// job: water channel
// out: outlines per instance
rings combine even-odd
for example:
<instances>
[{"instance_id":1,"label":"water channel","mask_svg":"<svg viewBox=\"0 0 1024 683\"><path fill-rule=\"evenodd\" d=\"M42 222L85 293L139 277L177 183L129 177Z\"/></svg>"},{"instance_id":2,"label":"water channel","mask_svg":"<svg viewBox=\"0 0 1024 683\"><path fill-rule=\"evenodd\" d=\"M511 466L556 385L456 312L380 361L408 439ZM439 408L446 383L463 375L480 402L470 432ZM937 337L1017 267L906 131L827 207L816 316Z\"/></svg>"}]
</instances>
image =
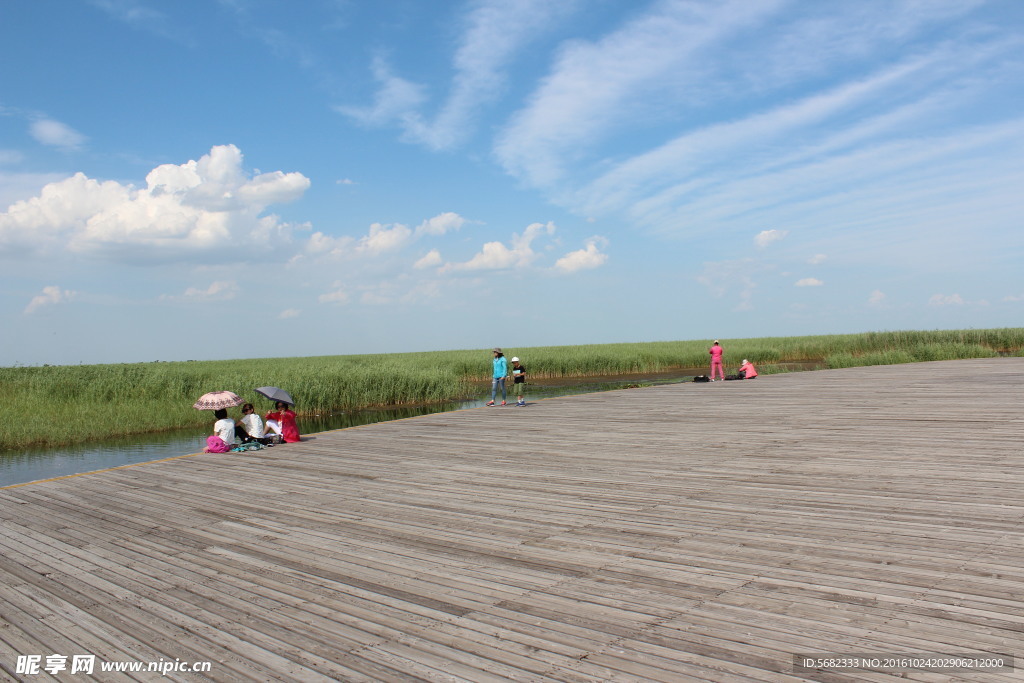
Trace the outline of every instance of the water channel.
<instances>
[{"instance_id":1,"label":"water channel","mask_svg":"<svg viewBox=\"0 0 1024 683\"><path fill-rule=\"evenodd\" d=\"M200 452L211 429L205 426L179 430L127 436L63 447L0 451L0 487L157 460ZM529 383L527 403L545 398L620 389L635 386L659 385L689 381L706 370L685 368L664 372L582 378L539 379ZM428 414L481 407L489 397L489 386L480 385L479 398L440 404L369 410L299 417L300 433L309 434ZM802 370L822 367L814 363L785 364L785 370ZM514 395L510 395L509 404L514 403Z\"/></svg>"}]
</instances>

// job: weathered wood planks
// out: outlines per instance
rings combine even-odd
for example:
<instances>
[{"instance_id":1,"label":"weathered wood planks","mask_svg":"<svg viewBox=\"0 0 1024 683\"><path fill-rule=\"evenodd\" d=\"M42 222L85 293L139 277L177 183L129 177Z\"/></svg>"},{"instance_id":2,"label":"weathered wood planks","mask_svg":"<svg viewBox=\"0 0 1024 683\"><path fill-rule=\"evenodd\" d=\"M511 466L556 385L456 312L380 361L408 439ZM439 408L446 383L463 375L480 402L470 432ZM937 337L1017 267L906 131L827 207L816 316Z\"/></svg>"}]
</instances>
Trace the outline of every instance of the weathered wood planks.
<instances>
[{"instance_id":1,"label":"weathered wood planks","mask_svg":"<svg viewBox=\"0 0 1024 683\"><path fill-rule=\"evenodd\" d=\"M561 680L832 680L1015 680L1017 673L797 672L794 654L973 652L1024 655L1024 359L1004 358L764 376L753 382L674 385L544 400L525 407L475 409L315 435L305 442L248 454L203 455L0 489L0 673L27 680L15 673L16 655L93 654L103 661L212 661L212 680ZM131 680L128 674L103 674L110 680Z\"/></svg>"}]
</instances>

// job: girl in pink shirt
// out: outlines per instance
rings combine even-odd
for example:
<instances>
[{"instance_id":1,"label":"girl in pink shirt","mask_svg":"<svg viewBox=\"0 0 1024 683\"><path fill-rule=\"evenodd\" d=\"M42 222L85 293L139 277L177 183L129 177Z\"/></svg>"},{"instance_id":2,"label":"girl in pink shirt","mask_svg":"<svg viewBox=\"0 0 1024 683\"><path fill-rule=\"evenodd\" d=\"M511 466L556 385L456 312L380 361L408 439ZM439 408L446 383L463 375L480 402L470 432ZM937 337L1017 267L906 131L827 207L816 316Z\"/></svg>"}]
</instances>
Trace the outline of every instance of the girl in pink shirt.
<instances>
[{"instance_id":1,"label":"girl in pink shirt","mask_svg":"<svg viewBox=\"0 0 1024 683\"><path fill-rule=\"evenodd\" d=\"M722 363L722 356L723 350L716 339L709 350L711 357L711 371L710 375L711 381L714 381L716 367L720 375L721 380L725 379L724 369Z\"/></svg>"}]
</instances>

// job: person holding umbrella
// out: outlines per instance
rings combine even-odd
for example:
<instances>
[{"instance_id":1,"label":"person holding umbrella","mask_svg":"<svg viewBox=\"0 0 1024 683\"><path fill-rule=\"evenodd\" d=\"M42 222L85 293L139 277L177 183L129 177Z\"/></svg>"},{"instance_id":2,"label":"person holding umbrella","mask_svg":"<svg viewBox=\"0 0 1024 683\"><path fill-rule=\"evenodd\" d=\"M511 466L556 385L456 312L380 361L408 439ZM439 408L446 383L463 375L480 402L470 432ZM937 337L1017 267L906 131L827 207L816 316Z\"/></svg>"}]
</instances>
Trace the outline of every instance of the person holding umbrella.
<instances>
[{"instance_id":1,"label":"person holding umbrella","mask_svg":"<svg viewBox=\"0 0 1024 683\"><path fill-rule=\"evenodd\" d=\"M235 439L235 422L227 418L227 412L226 408L239 405L243 403L242 399L231 391L218 391L205 394L192 406L198 410L215 410L214 415L217 420L214 425L214 433L207 438L207 446L204 452L213 453L222 453L227 452L233 447Z\"/></svg>"},{"instance_id":2,"label":"person holding umbrella","mask_svg":"<svg viewBox=\"0 0 1024 683\"><path fill-rule=\"evenodd\" d=\"M234 421L228 418L226 409L223 408L215 410L214 415L217 419L214 425L214 432L211 436L207 438L207 447L205 452L214 453L221 453L228 452L234 446L235 436L235 425Z\"/></svg>"},{"instance_id":3,"label":"person holding umbrella","mask_svg":"<svg viewBox=\"0 0 1024 683\"><path fill-rule=\"evenodd\" d=\"M284 442L290 443L299 442L301 439L296 423L296 415L291 408L290 404L283 401L277 401L275 404L275 410L267 413L265 417L267 429L281 436Z\"/></svg>"}]
</instances>

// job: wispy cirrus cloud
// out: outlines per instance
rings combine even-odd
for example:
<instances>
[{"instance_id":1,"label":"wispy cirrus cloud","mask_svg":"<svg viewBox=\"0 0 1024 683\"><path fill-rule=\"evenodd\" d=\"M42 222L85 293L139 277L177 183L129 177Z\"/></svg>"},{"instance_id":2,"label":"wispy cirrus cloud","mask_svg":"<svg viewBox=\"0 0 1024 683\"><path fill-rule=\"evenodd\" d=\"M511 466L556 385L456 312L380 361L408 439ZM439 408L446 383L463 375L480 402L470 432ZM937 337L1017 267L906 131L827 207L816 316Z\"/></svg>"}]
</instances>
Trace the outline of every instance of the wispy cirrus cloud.
<instances>
[{"instance_id":1,"label":"wispy cirrus cloud","mask_svg":"<svg viewBox=\"0 0 1024 683\"><path fill-rule=\"evenodd\" d=\"M651 116L641 103L645 97L660 91L662 98L655 106L666 106L665 93L671 93L669 100L686 100L688 85L694 85L702 70L685 68L701 51L759 20L784 4L778 0L730 0L703 8L687 2L662 2L597 41L574 41L565 44L551 70L531 96L526 107L517 112L495 142L495 153L507 171L537 187L562 180L568 159L604 140L610 131L626 123L634 123L637 115Z\"/></svg>"},{"instance_id":2,"label":"wispy cirrus cloud","mask_svg":"<svg viewBox=\"0 0 1024 683\"><path fill-rule=\"evenodd\" d=\"M62 122L46 118L34 120L30 125L30 132L33 138L42 144L67 150L77 150L86 142L87 137Z\"/></svg>"},{"instance_id":3,"label":"wispy cirrus cloud","mask_svg":"<svg viewBox=\"0 0 1024 683\"><path fill-rule=\"evenodd\" d=\"M601 38L567 43L522 109L512 116L495 141L495 154L506 170L580 216L620 216L633 226L666 235L693 237L715 233L734 235L763 224L783 224L802 239L828 239L818 249L856 233L857 253L876 243L911 244L936 230L953 231L957 220L988 205L992 221L1007 222L1024 174L1018 160L1024 149L1024 121L1020 107L1006 106L1003 93L1016 88L1024 75L1024 64L1014 57L1024 48L1024 40L1007 28L973 21L972 12L984 3L897 1L815 6L787 13L785 4L767 1L750 3L654 3ZM949 37L942 42L931 39L937 26ZM808 40L822 50L806 50Z\"/></svg>"},{"instance_id":4,"label":"wispy cirrus cloud","mask_svg":"<svg viewBox=\"0 0 1024 683\"><path fill-rule=\"evenodd\" d=\"M715 201L716 196L736 186L761 186L761 180L810 166L819 166L829 159L854 153L866 145L877 145L919 131L919 122L941 106L950 106L931 92L916 101L906 102L907 90L923 91L922 72L943 58L933 55L929 57L915 57L887 67L867 77L807 95L802 99L763 110L753 109L748 115L690 130L653 149L634 156L617 165L569 196L568 202L581 202L583 212L598 213L627 209L636 220L656 225L677 207ZM719 205L712 216L727 216L745 212L763 200L759 195L740 206ZM865 106L892 98L883 113L861 113ZM787 189L789 195L805 193L800 186ZM816 188L830 178L819 178Z\"/></svg>"},{"instance_id":5,"label":"wispy cirrus cloud","mask_svg":"<svg viewBox=\"0 0 1024 683\"><path fill-rule=\"evenodd\" d=\"M372 61L371 71L379 86L372 104L361 106L338 105L333 108L339 112L367 126L382 126L395 122L408 129L414 125L419 107L426 101L426 89L424 85L415 83L393 74L390 65L380 55Z\"/></svg>"},{"instance_id":6,"label":"wispy cirrus cloud","mask_svg":"<svg viewBox=\"0 0 1024 683\"><path fill-rule=\"evenodd\" d=\"M132 27L190 46L195 45L195 40L189 32L174 25L166 14L143 0L89 0L91 4L101 10L114 19Z\"/></svg>"},{"instance_id":7,"label":"wispy cirrus cloud","mask_svg":"<svg viewBox=\"0 0 1024 683\"><path fill-rule=\"evenodd\" d=\"M753 276L762 271L764 267L751 258L738 259L714 262L706 262L702 271L696 278L697 282L705 286L713 297L722 298L727 296L735 298L736 303L733 310L738 311L747 311L753 308L752 299L758 285Z\"/></svg>"},{"instance_id":8,"label":"wispy cirrus cloud","mask_svg":"<svg viewBox=\"0 0 1024 683\"><path fill-rule=\"evenodd\" d=\"M579 3L575 0L553 3L546 0L479 0L461 21L461 33L452 63L454 71L449 95L432 119L422 111L426 100L426 87L397 76L384 58L379 56L373 60L372 69L379 86L372 106L337 106L336 110L367 125L400 125L407 141L418 143L435 150L447 149L461 143L474 128L481 110L496 100L505 88L507 67L526 46L571 13Z\"/></svg>"}]
</instances>

